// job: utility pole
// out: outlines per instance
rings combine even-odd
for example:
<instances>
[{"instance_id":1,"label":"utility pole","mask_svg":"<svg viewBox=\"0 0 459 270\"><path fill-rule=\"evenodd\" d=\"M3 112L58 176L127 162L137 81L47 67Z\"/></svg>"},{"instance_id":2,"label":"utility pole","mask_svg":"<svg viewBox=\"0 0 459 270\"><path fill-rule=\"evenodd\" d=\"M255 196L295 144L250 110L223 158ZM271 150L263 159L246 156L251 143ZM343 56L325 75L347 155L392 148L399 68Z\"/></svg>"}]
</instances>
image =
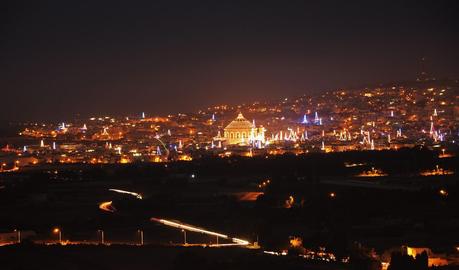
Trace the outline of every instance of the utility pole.
<instances>
[{"instance_id":1,"label":"utility pole","mask_svg":"<svg viewBox=\"0 0 459 270\"><path fill-rule=\"evenodd\" d=\"M102 230L98 230L100 234L100 242L101 244L105 244L105 242L104 231Z\"/></svg>"},{"instance_id":2,"label":"utility pole","mask_svg":"<svg viewBox=\"0 0 459 270\"><path fill-rule=\"evenodd\" d=\"M144 245L144 234L143 230L138 230L140 237L140 245Z\"/></svg>"},{"instance_id":3,"label":"utility pole","mask_svg":"<svg viewBox=\"0 0 459 270\"><path fill-rule=\"evenodd\" d=\"M21 243L21 231L18 229L13 230L17 233L17 243Z\"/></svg>"},{"instance_id":4,"label":"utility pole","mask_svg":"<svg viewBox=\"0 0 459 270\"><path fill-rule=\"evenodd\" d=\"M184 234L184 245L187 245L186 231L187 230L182 230L182 231Z\"/></svg>"}]
</instances>

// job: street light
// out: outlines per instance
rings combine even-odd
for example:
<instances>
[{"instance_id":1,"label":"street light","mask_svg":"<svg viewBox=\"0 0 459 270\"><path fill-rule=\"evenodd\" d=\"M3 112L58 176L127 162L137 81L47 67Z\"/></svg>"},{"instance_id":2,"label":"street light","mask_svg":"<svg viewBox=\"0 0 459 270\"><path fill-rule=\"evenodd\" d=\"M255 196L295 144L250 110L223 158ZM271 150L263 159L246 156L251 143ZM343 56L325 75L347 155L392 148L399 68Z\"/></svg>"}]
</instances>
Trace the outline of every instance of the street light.
<instances>
[{"instance_id":1,"label":"street light","mask_svg":"<svg viewBox=\"0 0 459 270\"><path fill-rule=\"evenodd\" d=\"M62 233L61 229L56 227L56 228L53 229L53 233L56 234L58 234L59 242L61 245L62 243Z\"/></svg>"},{"instance_id":2,"label":"street light","mask_svg":"<svg viewBox=\"0 0 459 270\"><path fill-rule=\"evenodd\" d=\"M187 230L183 230L182 228L182 232L184 233L184 245L187 245L186 231Z\"/></svg>"},{"instance_id":3,"label":"street light","mask_svg":"<svg viewBox=\"0 0 459 270\"><path fill-rule=\"evenodd\" d=\"M104 231L102 230L98 230L98 231L100 234L100 242L101 244L105 244Z\"/></svg>"},{"instance_id":4,"label":"street light","mask_svg":"<svg viewBox=\"0 0 459 270\"><path fill-rule=\"evenodd\" d=\"M144 245L144 234L143 230L139 229L138 231L140 236L140 245Z\"/></svg>"},{"instance_id":5,"label":"street light","mask_svg":"<svg viewBox=\"0 0 459 270\"><path fill-rule=\"evenodd\" d=\"M13 230L17 233L17 243L21 243L21 231L18 229Z\"/></svg>"},{"instance_id":6,"label":"street light","mask_svg":"<svg viewBox=\"0 0 459 270\"><path fill-rule=\"evenodd\" d=\"M447 197L448 196L448 192L446 190L442 189L439 191L439 194L444 197Z\"/></svg>"}]
</instances>

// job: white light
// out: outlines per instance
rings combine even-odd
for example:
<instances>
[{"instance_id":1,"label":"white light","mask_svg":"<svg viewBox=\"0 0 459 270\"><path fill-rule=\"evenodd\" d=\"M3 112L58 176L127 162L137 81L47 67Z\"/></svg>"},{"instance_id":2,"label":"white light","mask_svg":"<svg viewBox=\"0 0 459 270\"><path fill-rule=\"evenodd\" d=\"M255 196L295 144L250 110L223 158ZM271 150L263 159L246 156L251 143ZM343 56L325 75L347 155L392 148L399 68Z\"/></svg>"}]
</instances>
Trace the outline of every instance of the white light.
<instances>
[{"instance_id":1,"label":"white light","mask_svg":"<svg viewBox=\"0 0 459 270\"><path fill-rule=\"evenodd\" d=\"M119 193L128 194L134 196L139 199L143 199L142 195L134 192L124 191L126 190L113 189L109 189L109 191L111 191Z\"/></svg>"}]
</instances>

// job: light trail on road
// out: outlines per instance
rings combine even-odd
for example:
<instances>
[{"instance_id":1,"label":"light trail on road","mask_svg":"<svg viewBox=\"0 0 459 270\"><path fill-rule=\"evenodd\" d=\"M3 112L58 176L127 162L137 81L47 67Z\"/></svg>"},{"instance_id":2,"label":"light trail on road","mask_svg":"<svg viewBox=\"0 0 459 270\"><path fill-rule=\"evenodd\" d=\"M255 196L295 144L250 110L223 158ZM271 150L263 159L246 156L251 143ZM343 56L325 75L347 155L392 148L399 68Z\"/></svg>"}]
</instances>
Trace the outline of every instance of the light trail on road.
<instances>
[{"instance_id":1,"label":"light trail on road","mask_svg":"<svg viewBox=\"0 0 459 270\"><path fill-rule=\"evenodd\" d=\"M129 191L117 189L109 189L109 191L113 191L114 192L126 194L131 195L137 198L138 199L142 200L143 198L141 194Z\"/></svg>"},{"instance_id":2,"label":"light trail on road","mask_svg":"<svg viewBox=\"0 0 459 270\"><path fill-rule=\"evenodd\" d=\"M221 246L236 245L240 246L241 245L243 246L250 245L249 241L243 240L238 238L234 238L230 237L227 235L203 229L190 225L177 222L168 220L155 218L151 218L150 220L156 222L172 227L184 230L195 232L197 232L222 238L231 240L234 244L224 244L210 245L213 246Z\"/></svg>"},{"instance_id":3,"label":"light trail on road","mask_svg":"<svg viewBox=\"0 0 459 270\"><path fill-rule=\"evenodd\" d=\"M112 201L106 201L108 202L104 202L99 205L99 209L104 210L102 211L112 212L112 213L116 211L116 208L112 205Z\"/></svg>"}]
</instances>

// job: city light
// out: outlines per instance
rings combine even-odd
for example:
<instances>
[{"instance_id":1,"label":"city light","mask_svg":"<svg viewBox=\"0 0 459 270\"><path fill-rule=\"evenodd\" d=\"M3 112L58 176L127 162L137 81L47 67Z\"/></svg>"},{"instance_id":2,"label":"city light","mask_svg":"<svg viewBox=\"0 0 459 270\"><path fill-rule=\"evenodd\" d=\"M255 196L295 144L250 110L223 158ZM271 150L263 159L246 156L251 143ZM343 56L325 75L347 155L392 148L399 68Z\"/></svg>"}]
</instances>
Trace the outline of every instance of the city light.
<instances>
[{"instance_id":1,"label":"city light","mask_svg":"<svg viewBox=\"0 0 459 270\"><path fill-rule=\"evenodd\" d=\"M255 103L231 107L227 105L211 107L197 115L179 113L171 114L166 117L119 117L101 116L78 120L77 124L70 121L63 123L49 123L45 125L28 125L20 133L23 138L37 138L36 144L16 146L8 145L1 150L37 158L28 162L26 166L38 165L58 159L60 163L127 164L138 162L155 162L192 161L197 152L206 151L224 158L232 156L252 157L290 153L301 155L317 152L328 153L351 151L393 150L420 145L433 149L439 148L439 158L449 158L453 156L448 144L453 145L459 135L449 131L448 123L455 122L453 114L444 113L447 109L437 110L438 102L435 98L440 90L410 89L395 86L390 88L358 89L354 91L346 91L340 90L328 92L321 97L315 96L308 99L304 97L284 99L268 103ZM427 99L425 108L416 106L411 99L416 93L421 93ZM363 177L387 176L384 172L375 170L361 173ZM416 113L408 114L403 111L409 106ZM355 109L355 104L367 104L364 108ZM287 111L294 111L297 115L285 116ZM0 171L7 172L7 166L2 164ZM372 109L379 118L375 121ZM317 99L324 99L321 103L313 102ZM454 106L451 102L442 107ZM379 104L377 109L372 107L375 103ZM130 136L134 136L140 140L133 140ZM439 92L445 95L450 92ZM352 162L345 166L350 167Z\"/></svg>"},{"instance_id":2,"label":"city light","mask_svg":"<svg viewBox=\"0 0 459 270\"><path fill-rule=\"evenodd\" d=\"M58 235L58 242L59 244L63 244L62 237L62 230L59 228L57 227L53 229L53 233Z\"/></svg>"},{"instance_id":3,"label":"city light","mask_svg":"<svg viewBox=\"0 0 459 270\"><path fill-rule=\"evenodd\" d=\"M440 191L439 189L439 194L444 197L447 197L448 196L448 192L446 190L442 189Z\"/></svg>"},{"instance_id":4,"label":"city light","mask_svg":"<svg viewBox=\"0 0 459 270\"><path fill-rule=\"evenodd\" d=\"M458 173L459 153L459 1L426 1L404 1L242 1L125 1L118 3L67 1L23 1L7 6L1 51L0 162L0 269L15 269L241 269L381 269L385 270L452 269L459 265Z\"/></svg>"}]
</instances>

